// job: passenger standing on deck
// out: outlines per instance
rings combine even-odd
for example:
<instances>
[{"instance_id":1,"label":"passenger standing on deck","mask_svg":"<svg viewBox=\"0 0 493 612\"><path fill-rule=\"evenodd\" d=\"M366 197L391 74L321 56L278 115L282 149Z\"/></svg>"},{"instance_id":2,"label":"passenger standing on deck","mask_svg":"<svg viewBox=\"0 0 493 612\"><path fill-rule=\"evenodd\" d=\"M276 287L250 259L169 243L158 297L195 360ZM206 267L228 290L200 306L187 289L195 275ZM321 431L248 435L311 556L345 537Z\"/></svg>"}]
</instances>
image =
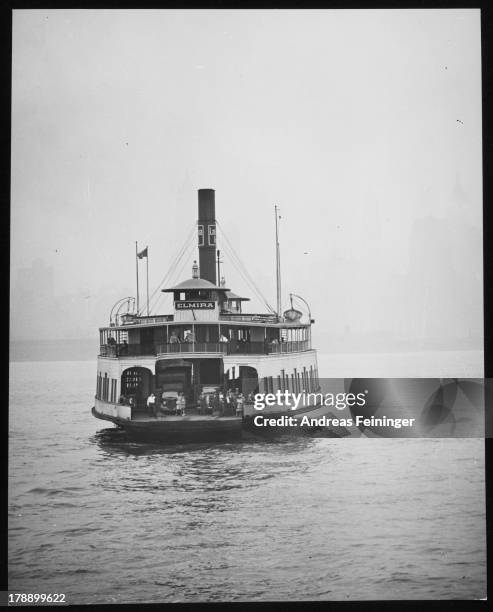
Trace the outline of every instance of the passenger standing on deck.
<instances>
[{"instance_id":1,"label":"passenger standing on deck","mask_svg":"<svg viewBox=\"0 0 493 612\"><path fill-rule=\"evenodd\" d=\"M207 400L206 396L204 392L203 391L200 395L199 400L199 408L200 414L204 415L207 414L208 410Z\"/></svg>"},{"instance_id":2,"label":"passenger standing on deck","mask_svg":"<svg viewBox=\"0 0 493 612\"><path fill-rule=\"evenodd\" d=\"M148 396L147 401L147 407L149 408L155 418L157 416L156 409L156 398L154 393L152 393Z\"/></svg>"},{"instance_id":3,"label":"passenger standing on deck","mask_svg":"<svg viewBox=\"0 0 493 612\"><path fill-rule=\"evenodd\" d=\"M226 394L225 402L226 408L225 412L227 415L232 414L233 406L233 399L231 391L232 390L228 390Z\"/></svg>"},{"instance_id":4,"label":"passenger standing on deck","mask_svg":"<svg viewBox=\"0 0 493 612\"><path fill-rule=\"evenodd\" d=\"M244 397L242 393L240 393L237 398L236 401L236 416L243 416Z\"/></svg>"},{"instance_id":5,"label":"passenger standing on deck","mask_svg":"<svg viewBox=\"0 0 493 612\"><path fill-rule=\"evenodd\" d=\"M233 403L234 413L236 413L237 407L237 401L240 394L239 389L237 388L235 388L233 392Z\"/></svg>"},{"instance_id":6,"label":"passenger standing on deck","mask_svg":"<svg viewBox=\"0 0 493 612\"><path fill-rule=\"evenodd\" d=\"M185 404L186 406L185 398L182 392L180 392L178 397L177 400L177 413L183 415L181 416L185 416Z\"/></svg>"},{"instance_id":7,"label":"passenger standing on deck","mask_svg":"<svg viewBox=\"0 0 493 612\"><path fill-rule=\"evenodd\" d=\"M220 416L224 416L225 408L225 400L224 395L221 391L219 394L219 408Z\"/></svg>"},{"instance_id":8,"label":"passenger standing on deck","mask_svg":"<svg viewBox=\"0 0 493 612\"><path fill-rule=\"evenodd\" d=\"M195 342L195 336L191 330L187 330L185 333L184 342L187 343L191 343Z\"/></svg>"},{"instance_id":9,"label":"passenger standing on deck","mask_svg":"<svg viewBox=\"0 0 493 612\"><path fill-rule=\"evenodd\" d=\"M215 393L214 394L212 400L212 406L213 414L219 412L220 408L219 393L217 392Z\"/></svg>"},{"instance_id":10,"label":"passenger standing on deck","mask_svg":"<svg viewBox=\"0 0 493 612\"><path fill-rule=\"evenodd\" d=\"M178 337L175 332L172 332L171 336L169 338L169 343L172 344L176 343L180 343L180 341Z\"/></svg>"}]
</instances>

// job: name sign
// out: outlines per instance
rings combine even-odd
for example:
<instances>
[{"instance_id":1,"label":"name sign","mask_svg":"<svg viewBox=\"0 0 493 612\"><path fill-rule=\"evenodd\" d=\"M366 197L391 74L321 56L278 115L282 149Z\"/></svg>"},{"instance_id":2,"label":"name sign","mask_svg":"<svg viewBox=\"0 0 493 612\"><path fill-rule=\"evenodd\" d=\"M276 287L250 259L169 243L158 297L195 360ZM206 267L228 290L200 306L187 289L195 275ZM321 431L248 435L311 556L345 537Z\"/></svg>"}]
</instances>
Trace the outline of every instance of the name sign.
<instances>
[{"instance_id":1,"label":"name sign","mask_svg":"<svg viewBox=\"0 0 493 612\"><path fill-rule=\"evenodd\" d=\"M176 301L175 306L176 310L194 310L205 309L203 310L212 309L212 311L215 307L215 301Z\"/></svg>"}]
</instances>

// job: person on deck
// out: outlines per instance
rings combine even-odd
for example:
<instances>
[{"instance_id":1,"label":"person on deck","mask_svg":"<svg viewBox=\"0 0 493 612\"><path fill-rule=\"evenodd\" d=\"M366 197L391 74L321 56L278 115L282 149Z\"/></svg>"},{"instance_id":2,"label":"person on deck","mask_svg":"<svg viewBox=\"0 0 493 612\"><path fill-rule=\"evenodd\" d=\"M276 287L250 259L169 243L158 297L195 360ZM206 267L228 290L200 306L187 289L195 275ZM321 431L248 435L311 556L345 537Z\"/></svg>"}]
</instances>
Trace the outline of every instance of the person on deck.
<instances>
[{"instance_id":1,"label":"person on deck","mask_svg":"<svg viewBox=\"0 0 493 612\"><path fill-rule=\"evenodd\" d=\"M239 395L239 391L238 389L234 389L232 393L232 414L235 414L237 409L237 403Z\"/></svg>"},{"instance_id":2,"label":"person on deck","mask_svg":"<svg viewBox=\"0 0 493 612\"><path fill-rule=\"evenodd\" d=\"M185 398L182 392L180 392L178 397L177 400L177 414L182 414L180 415L185 416L185 409L186 403Z\"/></svg>"},{"instance_id":3,"label":"person on deck","mask_svg":"<svg viewBox=\"0 0 493 612\"><path fill-rule=\"evenodd\" d=\"M172 332L172 333L169 338L169 343L172 344L176 343L180 343L180 341L178 337L175 332Z\"/></svg>"},{"instance_id":4,"label":"person on deck","mask_svg":"<svg viewBox=\"0 0 493 612\"><path fill-rule=\"evenodd\" d=\"M156 398L155 413L158 419L162 416L166 416L167 412L167 402L165 398L164 397L164 391L163 393L160 400L158 402L158 398Z\"/></svg>"},{"instance_id":5,"label":"person on deck","mask_svg":"<svg viewBox=\"0 0 493 612\"><path fill-rule=\"evenodd\" d=\"M214 414L218 414L220 410L220 406L219 393L217 392L216 391L212 397L212 413Z\"/></svg>"},{"instance_id":6,"label":"person on deck","mask_svg":"<svg viewBox=\"0 0 493 612\"><path fill-rule=\"evenodd\" d=\"M224 416L225 410L225 398L223 393L221 392L220 392L218 397L219 405L219 410L220 416Z\"/></svg>"},{"instance_id":7,"label":"person on deck","mask_svg":"<svg viewBox=\"0 0 493 612\"><path fill-rule=\"evenodd\" d=\"M237 398L236 401L236 411L235 409L236 416L243 416L244 397L242 393L240 393Z\"/></svg>"},{"instance_id":8,"label":"person on deck","mask_svg":"<svg viewBox=\"0 0 493 612\"><path fill-rule=\"evenodd\" d=\"M226 397L226 414L229 415L234 414L234 409L235 409L234 405L235 403L233 394L230 388L227 392Z\"/></svg>"},{"instance_id":9,"label":"person on deck","mask_svg":"<svg viewBox=\"0 0 493 612\"><path fill-rule=\"evenodd\" d=\"M152 393L148 396L147 401L147 406L150 411L151 411L153 416L157 418L156 405L156 398L154 393Z\"/></svg>"},{"instance_id":10,"label":"person on deck","mask_svg":"<svg viewBox=\"0 0 493 612\"><path fill-rule=\"evenodd\" d=\"M207 398L205 393L203 392L202 392L199 397L199 412L202 416L203 415L207 414L208 410Z\"/></svg>"}]
</instances>

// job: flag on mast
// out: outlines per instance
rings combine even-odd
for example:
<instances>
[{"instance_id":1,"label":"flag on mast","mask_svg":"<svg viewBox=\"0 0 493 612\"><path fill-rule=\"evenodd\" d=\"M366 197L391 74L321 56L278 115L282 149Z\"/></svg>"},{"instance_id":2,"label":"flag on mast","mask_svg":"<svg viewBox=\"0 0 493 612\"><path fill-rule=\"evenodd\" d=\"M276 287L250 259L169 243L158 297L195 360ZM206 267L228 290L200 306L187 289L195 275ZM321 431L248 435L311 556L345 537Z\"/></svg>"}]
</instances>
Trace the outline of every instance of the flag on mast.
<instances>
[{"instance_id":1,"label":"flag on mast","mask_svg":"<svg viewBox=\"0 0 493 612\"><path fill-rule=\"evenodd\" d=\"M146 248L142 250L143 251L137 253L137 257L140 259L144 258L145 256L147 259L148 255L148 248L146 245Z\"/></svg>"}]
</instances>

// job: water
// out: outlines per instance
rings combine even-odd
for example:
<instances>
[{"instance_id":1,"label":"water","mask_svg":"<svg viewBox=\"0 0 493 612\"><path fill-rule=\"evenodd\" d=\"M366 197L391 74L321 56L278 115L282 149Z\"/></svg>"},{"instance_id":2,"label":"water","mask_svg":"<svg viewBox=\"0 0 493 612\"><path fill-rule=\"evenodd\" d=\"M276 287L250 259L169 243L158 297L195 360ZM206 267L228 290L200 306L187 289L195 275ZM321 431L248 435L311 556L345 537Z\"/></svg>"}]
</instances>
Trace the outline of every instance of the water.
<instances>
[{"instance_id":1,"label":"water","mask_svg":"<svg viewBox=\"0 0 493 612\"><path fill-rule=\"evenodd\" d=\"M399 353L348 353L338 354L318 353L318 363L320 376L329 378L398 378L402 377L447 378L453 377L462 378L480 378L484 376L484 352L480 350L462 350L458 351L430 351Z\"/></svg>"},{"instance_id":2,"label":"water","mask_svg":"<svg viewBox=\"0 0 493 612\"><path fill-rule=\"evenodd\" d=\"M9 588L16 591L63 592L71 604L143 602L481 598L486 596L486 555L484 473L484 441L475 439L406 440L392 439L286 439L276 443L254 442L162 448L128 442L120 432L89 415L95 384L95 363L87 362L20 362L11 364L10 449Z\"/></svg>"}]
</instances>

